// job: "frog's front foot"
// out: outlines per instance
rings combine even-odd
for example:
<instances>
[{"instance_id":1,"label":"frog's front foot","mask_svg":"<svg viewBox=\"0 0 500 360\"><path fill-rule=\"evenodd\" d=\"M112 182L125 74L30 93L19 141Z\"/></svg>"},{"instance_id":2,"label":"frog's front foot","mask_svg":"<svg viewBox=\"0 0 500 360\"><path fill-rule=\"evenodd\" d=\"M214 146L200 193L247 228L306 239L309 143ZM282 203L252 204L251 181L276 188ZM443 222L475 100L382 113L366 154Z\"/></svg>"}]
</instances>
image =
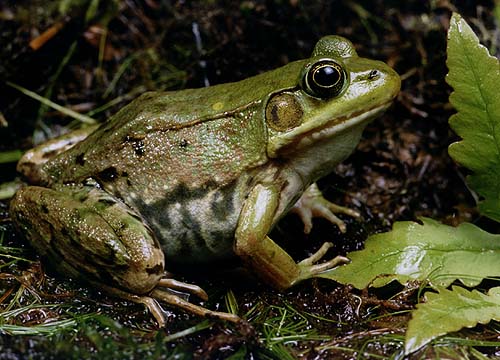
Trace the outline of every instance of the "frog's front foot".
<instances>
[{"instance_id":1,"label":"frog's front foot","mask_svg":"<svg viewBox=\"0 0 500 360\"><path fill-rule=\"evenodd\" d=\"M249 195L240 215L240 220L236 232L235 252L242 260L255 269L256 273L265 281L280 290L285 290L303 280L307 279L347 261L345 257L338 257L320 264L317 264L327 253L332 244L326 243L314 254L308 258L298 263L282 248L267 235L271 227L273 218L279 203L279 192L274 184L257 184Z\"/></svg>"},{"instance_id":2,"label":"frog's front foot","mask_svg":"<svg viewBox=\"0 0 500 360\"><path fill-rule=\"evenodd\" d=\"M346 230L346 226L344 222L335 215L335 213L342 213L357 218L361 215L356 211L349 208L337 205L325 199L315 183L312 183L299 199L291 210L299 216L304 224L304 233L309 234L312 228L312 217L322 217L334 224L337 225L343 234Z\"/></svg>"},{"instance_id":3,"label":"frog's front foot","mask_svg":"<svg viewBox=\"0 0 500 360\"><path fill-rule=\"evenodd\" d=\"M298 277L296 283L306 279L314 277L319 274L323 272L331 269L339 265L349 263L350 261L349 259L343 256L337 256L334 258L325 262L319 264L315 264L324 257L327 252L333 245L333 244L329 242L325 242L318 251L309 257L301 261L297 264L300 270L300 273Z\"/></svg>"}]
</instances>

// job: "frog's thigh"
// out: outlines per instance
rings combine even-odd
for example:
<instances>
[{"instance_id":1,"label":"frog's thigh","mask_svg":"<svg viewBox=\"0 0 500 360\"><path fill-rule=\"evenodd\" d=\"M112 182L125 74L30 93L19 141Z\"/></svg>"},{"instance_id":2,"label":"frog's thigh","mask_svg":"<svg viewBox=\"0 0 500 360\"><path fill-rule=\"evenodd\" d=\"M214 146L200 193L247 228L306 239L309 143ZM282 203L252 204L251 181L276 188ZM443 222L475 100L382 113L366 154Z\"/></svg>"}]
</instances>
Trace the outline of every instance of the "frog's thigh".
<instances>
[{"instance_id":1,"label":"frog's thigh","mask_svg":"<svg viewBox=\"0 0 500 360\"><path fill-rule=\"evenodd\" d=\"M235 252L239 256L263 279L278 289L285 289L293 285L300 277L300 268L284 249L280 247L266 235L270 230L275 213L278 207L279 197L279 192L277 188L271 185L266 186L258 184L252 191L246 200L241 213L236 233Z\"/></svg>"},{"instance_id":2,"label":"frog's thigh","mask_svg":"<svg viewBox=\"0 0 500 360\"><path fill-rule=\"evenodd\" d=\"M29 236L32 244L43 256L48 257L58 270L64 274L76 277L82 276L86 279L112 287L116 287L135 294L145 294L154 288L164 273L164 256L157 241L151 231L142 221L140 217L127 206L107 193L94 187L78 186L62 186L56 190L33 186L20 189L11 203L11 214L17 218L17 222Z\"/></svg>"}]
</instances>

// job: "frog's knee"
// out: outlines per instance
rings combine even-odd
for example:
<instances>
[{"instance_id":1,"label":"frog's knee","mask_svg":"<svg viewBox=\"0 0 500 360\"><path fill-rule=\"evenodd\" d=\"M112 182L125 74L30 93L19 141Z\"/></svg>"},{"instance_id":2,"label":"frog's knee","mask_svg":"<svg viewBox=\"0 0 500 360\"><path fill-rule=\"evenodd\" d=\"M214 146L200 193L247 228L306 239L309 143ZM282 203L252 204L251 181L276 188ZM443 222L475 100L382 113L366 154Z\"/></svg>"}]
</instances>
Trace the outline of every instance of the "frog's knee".
<instances>
[{"instance_id":1,"label":"frog's knee","mask_svg":"<svg viewBox=\"0 0 500 360\"><path fill-rule=\"evenodd\" d=\"M29 240L33 240L37 242L49 242L54 234L53 233L54 228L50 226L50 223L46 222L43 216L39 216L38 214L47 214L49 211L45 204L43 192L48 189L34 186L28 186L18 190L10 202L10 215L15 225L27 236Z\"/></svg>"}]
</instances>

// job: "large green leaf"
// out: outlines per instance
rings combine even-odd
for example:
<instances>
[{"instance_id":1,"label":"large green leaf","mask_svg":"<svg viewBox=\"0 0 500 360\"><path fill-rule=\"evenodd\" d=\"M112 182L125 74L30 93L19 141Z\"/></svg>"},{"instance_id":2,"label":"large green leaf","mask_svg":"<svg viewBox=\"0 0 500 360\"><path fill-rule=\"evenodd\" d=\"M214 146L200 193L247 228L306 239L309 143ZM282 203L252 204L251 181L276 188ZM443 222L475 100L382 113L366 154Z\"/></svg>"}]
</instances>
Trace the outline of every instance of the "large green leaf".
<instances>
[{"instance_id":1,"label":"large green leaf","mask_svg":"<svg viewBox=\"0 0 500 360\"><path fill-rule=\"evenodd\" d=\"M500 68L497 58L490 56L487 49L479 43L478 39L466 22L457 14L453 14L448 32L447 63L449 70L446 80L454 90L450 96L450 102L458 112L449 119L450 126L463 140L449 146L449 153L455 161L470 169L473 173L468 178L468 183L484 200L479 205L479 210L485 215L500 222L500 98L499 94L500 74Z\"/></svg>"},{"instance_id":2,"label":"large green leaf","mask_svg":"<svg viewBox=\"0 0 500 360\"><path fill-rule=\"evenodd\" d=\"M446 287L457 279L467 286L475 286L485 277L500 276L500 235L491 234L469 223L462 224L457 228L441 224L432 219L422 218L422 225L415 222L399 222L395 223L392 231L369 237L365 245L365 249L347 254L352 263L329 270L319 275L345 284L351 284L357 288L362 289L369 285L379 287L396 280L403 284L410 280L430 281L434 285Z\"/></svg>"},{"instance_id":3,"label":"large green leaf","mask_svg":"<svg viewBox=\"0 0 500 360\"><path fill-rule=\"evenodd\" d=\"M471 292L455 285L451 291L446 289L440 289L438 293L426 292L427 302L416 305L418 309L412 312L412 318L409 323L406 334L405 347L405 353L409 354L417 350L434 339L442 335L459 330L465 327L475 327L478 323L485 324L493 320L500 320L500 287L492 288L487 295L481 293L475 290Z\"/></svg>"}]
</instances>

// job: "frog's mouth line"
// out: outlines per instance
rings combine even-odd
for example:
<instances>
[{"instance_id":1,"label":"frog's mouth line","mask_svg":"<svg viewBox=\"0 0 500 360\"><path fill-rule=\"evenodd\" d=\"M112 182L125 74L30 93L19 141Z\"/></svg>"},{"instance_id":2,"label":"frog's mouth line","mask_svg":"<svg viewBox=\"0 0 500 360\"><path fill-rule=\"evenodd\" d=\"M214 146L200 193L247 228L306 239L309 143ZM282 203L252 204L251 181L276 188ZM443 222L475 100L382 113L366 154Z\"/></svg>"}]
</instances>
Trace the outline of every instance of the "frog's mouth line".
<instances>
[{"instance_id":1,"label":"frog's mouth line","mask_svg":"<svg viewBox=\"0 0 500 360\"><path fill-rule=\"evenodd\" d=\"M301 148L306 147L324 139L332 137L336 134L360 124L369 122L387 109L392 103L392 99L385 103L368 110L364 110L345 116L336 118L328 121L320 127L301 133L287 134L278 141L268 148L268 153L270 157L276 157L278 153L283 151L283 149L293 147L294 151Z\"/></svg>"}]
</instances>

